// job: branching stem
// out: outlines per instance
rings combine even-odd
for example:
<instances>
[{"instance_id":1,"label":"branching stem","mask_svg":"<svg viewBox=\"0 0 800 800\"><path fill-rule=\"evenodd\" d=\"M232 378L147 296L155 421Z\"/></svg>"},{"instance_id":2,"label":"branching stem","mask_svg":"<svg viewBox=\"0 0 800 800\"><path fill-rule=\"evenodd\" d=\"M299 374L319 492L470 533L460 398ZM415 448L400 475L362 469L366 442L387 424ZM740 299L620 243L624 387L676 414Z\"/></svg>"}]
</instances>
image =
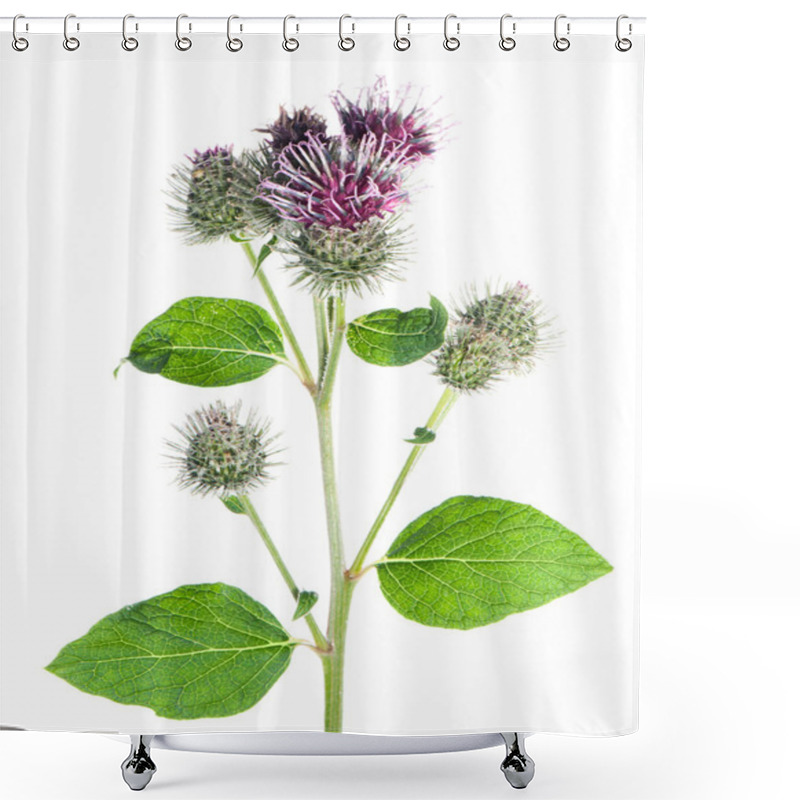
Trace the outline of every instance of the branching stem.
<instances>
[{"instance_id":1,"label":"branching stem","mask_svg":"<svg viewBox=\"0 0 800 800\"><path fill-rule=\"evenodd\" d=\"M266 275L258 262L257 257L249 241L241 242L243 249L262 287L280 327L288 342L297 362L298 368L297 372L303 384L313 396L316 392L316 385L299 343L278 299Z\"/></svg>"}]
</instances>

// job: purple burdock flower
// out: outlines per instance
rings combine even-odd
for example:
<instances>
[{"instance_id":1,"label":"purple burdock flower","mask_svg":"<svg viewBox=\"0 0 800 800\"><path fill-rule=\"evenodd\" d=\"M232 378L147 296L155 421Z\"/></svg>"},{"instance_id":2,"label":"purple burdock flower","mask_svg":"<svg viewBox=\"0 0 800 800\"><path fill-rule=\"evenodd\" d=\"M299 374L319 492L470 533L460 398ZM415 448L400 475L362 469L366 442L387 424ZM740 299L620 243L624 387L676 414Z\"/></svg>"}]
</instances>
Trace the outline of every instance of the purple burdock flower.
<instances>
[{"instance_id":1,"label":"purple burdock flower","mask_svg":"<svg viewBox=\"0 0 800 800\"><path fill-rule=\"evenodd\" d=\"M289 145L283 149L274 162L275 175L261 183L262 194L258 196L275 207L281 219L306 225L353 230L360 224L373 219L384 219L408 198L402 186L402 171L407 162L405 156L397 151L383 152L378 138L369 131L355 144L342 137L327 142L319 135L309 133L306 141Z\"/></svg>"},{"instance_id":2,"label":"purple burdock flower","mask_svg":"<svg viewBox=\"0 0 800 800\"><path fill-rule=\"evenodd\" d=\"M289 145L306 141L308 135L313 134L323 141L327 141L327 127L325 119L307 106L290 113L281 105L278 118L275 122L263 128L257 128L256 131L267 134L272 151L276 155Z\"/></svg>"},{"instance_id":3,"label":"purple burdock flower","mask_svg":"<svg viewBox=\"0 0 800 800\"><path fill-rule=\"evenodd\" d=\"M344 134L354 141L360 141L370 133L376 135L381 153L393 152L402 157L407 164L412 164L434 153L441 130L441 121L433 119L430 109L421 108L416 102L409 110L404 109L408 93L401 95L395 107L391 107L391 96L384 77L380 77L373 86L361 91L356 101L349 100L340 90L333 94L331 100L338 114Z\"/></svg>"}]
</instances>

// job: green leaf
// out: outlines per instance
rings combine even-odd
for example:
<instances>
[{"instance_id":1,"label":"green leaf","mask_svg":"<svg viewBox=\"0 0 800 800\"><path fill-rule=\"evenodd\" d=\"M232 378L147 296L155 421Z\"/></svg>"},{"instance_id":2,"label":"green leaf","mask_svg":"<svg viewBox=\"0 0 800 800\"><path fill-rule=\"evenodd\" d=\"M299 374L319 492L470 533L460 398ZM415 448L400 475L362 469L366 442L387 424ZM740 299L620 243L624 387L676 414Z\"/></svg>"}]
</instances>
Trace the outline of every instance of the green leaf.
<instances>
[{"instance_id":1,"label":"green leaf","mask_svg":"<svg viewBox=\"0 0 800 800\"><path fill-rule=\"evenodd\" d=\"M230 238L233 242L238 243L245 243L250 241L250 238L246 237L242 237L236 234L230 234Z\"/></svg>"},{"instance_id":2,"label":"green leaf","mask_svg":"<svg viewBox=\"0 0 800 800\"><path fill-rule=\"evenodd\" d=\"M357 318L347 325L346 337L350 349L365 362L381 366L401 366L417 361L442 345L448 318L447 311L440 301L431 295L431 308L416 308L406 312L393 308L377 311Z\"/></svg>"},{"instance_id":3,"label":"green leaf","mask_svg":"<svg viewBox=\"0 0 800 800\"><path fill-rule=\"evenodd\" d=\"M284 353L280 328L262 306L244 300L207 297L189 297L177 302L145 326L134 339L127 360L142 372L159 374L176 382L198 386L224 386L250 381L266 373Z\"/></svg>"},{"instance_id":4,"label":"green leaf","mask_svg":"<svg viewBox=\"0 0 800 800\"><path fill-rule=\"evenodd\" d=\"M275 245L276 245L278 241L277 236L273 236L268 242L261 247L256 260L254 271L254 273L257 272L261 265L271 254Z\"/></svg>"},{"instance_id":5,"label":"green leaf","mask_svg":"<svg viewBox=\"0 0 800 800\"><path fill-rule=\"evenodd\" d=\"M236 495L229 495L221 499L224 505L232 512L238 514L246 514L246 509L240 498Z\"/></svg>"},{"instance_id":6,"label":"green leaf","mask_svg":"<svg viewBox=\"0 0 800 800\"><path fill-rule=\"evenodd\" d=\"M425 625L466 630L498 621L510 614L535 608L580 588L612 570L611 565L581 538L537 509L520 503L489 497L456 496L449 499L416 519L401 532L384 558L376 563L381 590L391 605L405 617Z\"/></svg>"},{"instance_id":7,"label":"green leaf","mask_svg":"<svg viewBox=\"0 0 800 800\"><path fill-rule=\"evenodd\" d=\"M414 431L414 437L405 439L404 441L414 444L427 444L433 442L436 437L436 433L433 431L425 427L417 427Z\"/></svg>"},{"instance_id":8,"label":"green leaf","mask_svg":"<svg viewBox=\"0 0 800 800\"><path fill-rule=\"evenodd\" d=\"M292 619L296 620L308 614L318 600L318 593L313 591L304 591L299 592L296 609Z\"/></svg>"},{"instance_id":9,"label":"green leaf","mask_svg":"<svg viewBox=\"0 0 800 800\"><path fill-rule=\"evenodd\" d=\"M191 719L239 714L259 701L287 668L296 643L265 607L241 590L222 583L181 586L172 591L126 607L101 619L82 637L65 646L46 669L83 691L121 703L150 707L159 716L174 719Z\"/></svg>"}]
</instances>

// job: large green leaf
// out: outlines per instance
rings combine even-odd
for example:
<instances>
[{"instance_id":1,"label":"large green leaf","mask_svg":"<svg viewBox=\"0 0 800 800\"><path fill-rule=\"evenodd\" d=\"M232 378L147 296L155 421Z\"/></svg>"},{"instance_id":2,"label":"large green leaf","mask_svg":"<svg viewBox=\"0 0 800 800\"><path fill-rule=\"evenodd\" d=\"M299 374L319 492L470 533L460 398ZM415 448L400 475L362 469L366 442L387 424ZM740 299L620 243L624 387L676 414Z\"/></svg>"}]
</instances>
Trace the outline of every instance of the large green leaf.
<instances>
[{"instance_id":1,"label":"large green leaf","mask_svg":"<svg viewBox=\"0 0 800 800\"><path fill-rule=\"evenodd\" d=\"M246 300L205 297L189 297L179 301L146 325L135 337L126 360L143 372L159 374L173 381L198 386L225 386L252 380L266 373L284 354L280 328L265 309Z\"/></svg>"},{"instance_id":2,"label":"large green leaf","mask_svg":"<svg viewBox=\"0 0 800 800\"><path fill-rule=\"evenodd\" d=\"M611 565L582 539L551 518L531 506L491 497L456 496L449 499L416 519L401 532L377 567L381 590L391 605L404 616L422 624L445 628L468 629L493 623L513 613L532 609L580 588L612 570Z\"/></svg>"},{"instance_id":3,"label":"large green leaf","mask_svg":"<svg viewBox=\"0 0 800 800\"><path fill-rule=\"evenodd\" d=\"M160 716L175 719L231 716L239 713L258 703L286 669L296 643L265 607L239 589L222 583L181 586L172 591L126 607L101 619L82 637L65 646L46 669L85 692L102 696L120 703L147 706Z\"/></svg>"},{"instance_id":4,"label":"large green leaf","mask_svg":"<svg viewBox=\"0 0 800 800\"><path fill-rule=\"evenodd\" d=\"M416 308L406 312L393 308L376 311L353 320L347 327L346 339L351 350L364 361L381 366L401 366L417 361L442 345L448 318L447 311L440 301L431 295L431 308Z\"/></svg>"}]
</instances>

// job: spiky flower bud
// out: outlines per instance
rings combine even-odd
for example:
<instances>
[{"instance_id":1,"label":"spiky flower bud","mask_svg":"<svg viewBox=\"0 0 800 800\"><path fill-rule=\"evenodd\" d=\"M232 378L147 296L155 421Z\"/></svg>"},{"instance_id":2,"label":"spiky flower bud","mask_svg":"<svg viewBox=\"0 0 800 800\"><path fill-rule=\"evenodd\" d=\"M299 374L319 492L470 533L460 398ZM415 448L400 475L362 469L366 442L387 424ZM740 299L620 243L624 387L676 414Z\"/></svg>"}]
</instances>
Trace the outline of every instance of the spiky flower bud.
<instances>
[{"instance_id":1,"label":"spiky flower bud","mask_svg":"<svg viewBox=\"0 0 800 800\"><path fill-rule=\"evenodd\" d=\"M518 282L514 284L508 284L499 291L490 293L483 297L478 297L473 290L467 296L462 308L456 310L456 319L461 323L485 328L503 340L508 347L508 370L524 373L532 369L543 342L543 331L550 323L544 316L541 303L532 296L528 286Z\"/></svg>"},{"instance_id":2,"label":"spiky flower bud","mask_svg":"<svg viewBox=\"0 0 800 800\"><path fill-rule=\"evenodd\" d=\"M488 388L501 377L509 357L508 346L502 339L489 331L485 327L466 324L456 324L451 327L442 346L435 355L433 361L435 366L434 373L440 377L443 382L455 389L465 392L474 391Z\"/></svg>"},{"instance_id":3,"label":"spiky flower bud","mask_svg":"<svg viewBox=\"0 0 800 800\"><path fill-rule=\"evenodd\" d=\"M293 284L306 286L315 296L322 297L349 292L362 296L365 291L376 292L380 290L383 281L399 278L400 266L406 256L405 230L397 226L395 219L384 220L372 219L357 224L352 228L326 228L320 225L302 226L286 224L278 248L287 258L286 266L295 274Z\"/></svg>"},{"instance_id":4,"label":"spiky flower bud","mask_svg":"<svg viewBox=\"0 0 800 800\"><path fill-rule=\"evenodd\" d=\"M181 488L189 488L191 492L203 495L214 494L223 498L232 494L243 494L270 480L269 468L278 463L271 460L277 451L272 446L277 437L269 435L270 421L258 422L252 410L244 421L239 421L241 402L230 405L217 401L188 414L183 426L174 426L180 437L179 441L168 441L170 459L178 469L177 482Z\"/></svg>"},{"instance_id":5,"label":"spiky flower bud","mask_svg":"<svg viewBox=\"0 0 800 800\"><path fill-rule=\"evenodd\" d=\"M187 156L188 164L177 165L169 179L169 194L174 202L169 208L173 216L174 229L184 234L187 244L198 244L210 242L233 235L248 238L266 233L267 228L275 223L276 215L269 209L269 218L257 213L255 197L261 177L251 162L235 157L231 146L216 146Z\"/></svg>"},{"instance_id":6,"label":"spiky flower bud","mask_svg":"<svg viewBox=\"0 0 800 800\"><path fill-rule=\"evenodd\" d=\"M487 287L486 295L478 296L474 289L467 290L463 304L455 310L443 347L433 355L434 372L446 384L460 391L474 391L490 388L498 379L508 374L523 374L534 368L537 358L552 344L552 338L544 335L551 322L545 316L540 302L532 297L528 287L520 282L506 285L496 292Z\"/></svg>"}]
</instances>

